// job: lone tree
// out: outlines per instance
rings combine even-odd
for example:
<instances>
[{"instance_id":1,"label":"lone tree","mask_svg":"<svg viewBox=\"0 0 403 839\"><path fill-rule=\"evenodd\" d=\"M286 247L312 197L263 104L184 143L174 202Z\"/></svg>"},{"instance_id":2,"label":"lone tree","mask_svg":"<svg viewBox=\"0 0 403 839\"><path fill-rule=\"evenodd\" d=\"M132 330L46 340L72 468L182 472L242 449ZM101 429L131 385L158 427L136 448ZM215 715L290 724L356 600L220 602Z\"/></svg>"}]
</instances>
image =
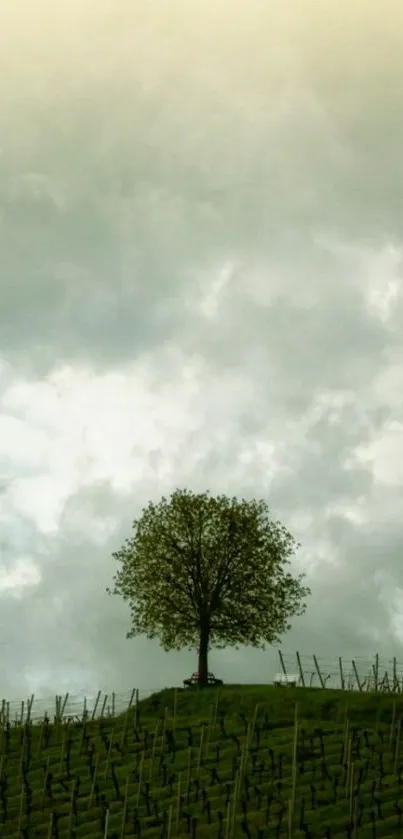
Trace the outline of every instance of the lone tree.
<instances>
[{"instance_id":1,"label":"lone tree","mask_svg":"<svg viewBox=\"0 0 403 839\"><path fill-rule=\"evenodd\" d=\"M117 594L130 603L132 626L126 638L144 634L150 639L158 637L164 650L198 648L198 670L199 684L206 684L208 671L208 653L211 646L222 649L228 646L248 645L265 649L265 643L278 643L281 634L290 628L289 617L303 614L306 607L301 601L311 591L301 585L303 574L296 578L283 571L289 557L299 545L281 524L268 520L268 508L264 501L231 500L225 496L209 497L209 493L197 494L178 489L172 494L169 503L164 496L157 506L151 502L143 509L141 517L133 522L134 535L112 556L122 565L114 578L114 590L107 589L108 594Z\"/></svg>"}]
</instances>

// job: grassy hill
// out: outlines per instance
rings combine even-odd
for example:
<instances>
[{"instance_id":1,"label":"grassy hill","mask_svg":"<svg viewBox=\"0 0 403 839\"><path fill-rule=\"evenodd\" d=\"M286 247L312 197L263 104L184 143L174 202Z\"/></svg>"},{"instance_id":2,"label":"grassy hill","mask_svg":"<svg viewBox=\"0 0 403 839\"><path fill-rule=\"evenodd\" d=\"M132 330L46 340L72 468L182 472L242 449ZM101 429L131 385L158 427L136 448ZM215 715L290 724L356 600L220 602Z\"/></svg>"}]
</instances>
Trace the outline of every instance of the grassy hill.
<instances>
[{"instance_id":1,"label":"grassy hill","mask_svg":"<svg viewBox=\"0 0 403 839\"><path fill-rule=\"evenodd\" d=\"M4 727L0 735L0 837L21 838L152 839L174 837L255 837L259 839L346 837L356 838L398 836L403 810L403 761L400 757L402 734L403 698L399 695L253 685L226 685L219 688L166 690L151 696L122 715L77 723L46 723Z\"/></svg>"}]
</instances>

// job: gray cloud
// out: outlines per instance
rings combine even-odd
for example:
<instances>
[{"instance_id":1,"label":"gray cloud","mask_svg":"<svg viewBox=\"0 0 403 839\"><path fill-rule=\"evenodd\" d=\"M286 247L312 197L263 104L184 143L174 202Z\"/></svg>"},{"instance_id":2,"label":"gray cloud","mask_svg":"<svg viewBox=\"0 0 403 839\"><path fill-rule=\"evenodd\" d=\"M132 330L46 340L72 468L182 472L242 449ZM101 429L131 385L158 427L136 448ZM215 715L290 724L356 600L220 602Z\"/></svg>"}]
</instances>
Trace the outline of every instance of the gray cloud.
<instances>
[{"instance_id":1,"label":"gray cloud","mask_svg":"<svg viewBox=\"0 0 403 839\"><path fill-rule=\"evenodd\" d=\"M390 16L365 3L281 4L275 9L257 0L249 4L162 2L140 4L80 2L59 15L43 0L34 9L0 11L1 96L0 203L0 381L1 651L5 693L18 696L30 691L122 689L177 682L195 663L189 651L168 656L147 640L125 641L129 609L104 594L114 572L111 554L129 534L132 520L147 502L180 487L266 498L274 515L285 522L302 544L294 568L306 568L313 593L305 616L296 620L283 646L326 657L398 653L403 633L400 621L401 559L401 325L402 321L401 154L403 128L398 85L402 70L401 5L393 2ZM276 668L276 651L225 651L212 654L212 665L228 680L250 679Z\"/></svg>"}]
</instances>

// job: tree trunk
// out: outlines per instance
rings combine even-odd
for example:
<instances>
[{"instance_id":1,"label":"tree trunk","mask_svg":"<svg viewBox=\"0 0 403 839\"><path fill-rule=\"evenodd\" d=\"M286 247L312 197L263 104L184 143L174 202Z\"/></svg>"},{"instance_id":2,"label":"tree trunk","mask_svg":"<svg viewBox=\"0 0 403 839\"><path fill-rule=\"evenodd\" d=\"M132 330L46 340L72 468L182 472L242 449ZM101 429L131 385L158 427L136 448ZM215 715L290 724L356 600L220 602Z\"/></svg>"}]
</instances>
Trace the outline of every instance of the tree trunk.
<instances>
[{"instance_id":1,"label":"tree trunk","mask_svg":"<svg viewBox=\"0 0 403 839\"><path fill-rule=\"evenodd\" d=\"M198 679L199 685L207 685L208 667L208 656L209 634L210 630L208 625L201 625L200 632L199 650L198 659Z\"/></svg>"}]
</instances>

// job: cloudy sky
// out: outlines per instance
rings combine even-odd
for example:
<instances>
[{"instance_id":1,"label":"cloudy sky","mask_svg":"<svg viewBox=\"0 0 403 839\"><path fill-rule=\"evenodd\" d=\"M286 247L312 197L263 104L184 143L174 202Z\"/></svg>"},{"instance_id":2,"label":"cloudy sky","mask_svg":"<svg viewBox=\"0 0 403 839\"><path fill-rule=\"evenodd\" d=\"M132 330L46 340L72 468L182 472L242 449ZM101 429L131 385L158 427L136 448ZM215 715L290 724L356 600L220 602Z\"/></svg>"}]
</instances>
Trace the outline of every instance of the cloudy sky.
<instances>
[{"instance_id":1,"label":"cloudy sky","mask_svg":"<svg viewBox=\"0 0 403 839\"><path fill-rule=\"evenodd\" d=\"M324 662L355 657L403 660L403 163L403 7L400 0L382 6L370 0L241 1L167 0L70 0L65 8L48 0L0 1L0 654L3 696L10 699L63 692L95 694L97 690L150 689L181 682L197 663L191 651L167 654L147 639L127 640L129 607L104 592L117 568L111 555L131 532L131 524L144 506L179 487L264 499L301 544L293 568L306 571L312 591L307 610L280 645L285 652L320 656ZM210 668L226 681L261 681L278 671L277 651L228 650L211 654Z\"/></svg>"}]
</instances>

